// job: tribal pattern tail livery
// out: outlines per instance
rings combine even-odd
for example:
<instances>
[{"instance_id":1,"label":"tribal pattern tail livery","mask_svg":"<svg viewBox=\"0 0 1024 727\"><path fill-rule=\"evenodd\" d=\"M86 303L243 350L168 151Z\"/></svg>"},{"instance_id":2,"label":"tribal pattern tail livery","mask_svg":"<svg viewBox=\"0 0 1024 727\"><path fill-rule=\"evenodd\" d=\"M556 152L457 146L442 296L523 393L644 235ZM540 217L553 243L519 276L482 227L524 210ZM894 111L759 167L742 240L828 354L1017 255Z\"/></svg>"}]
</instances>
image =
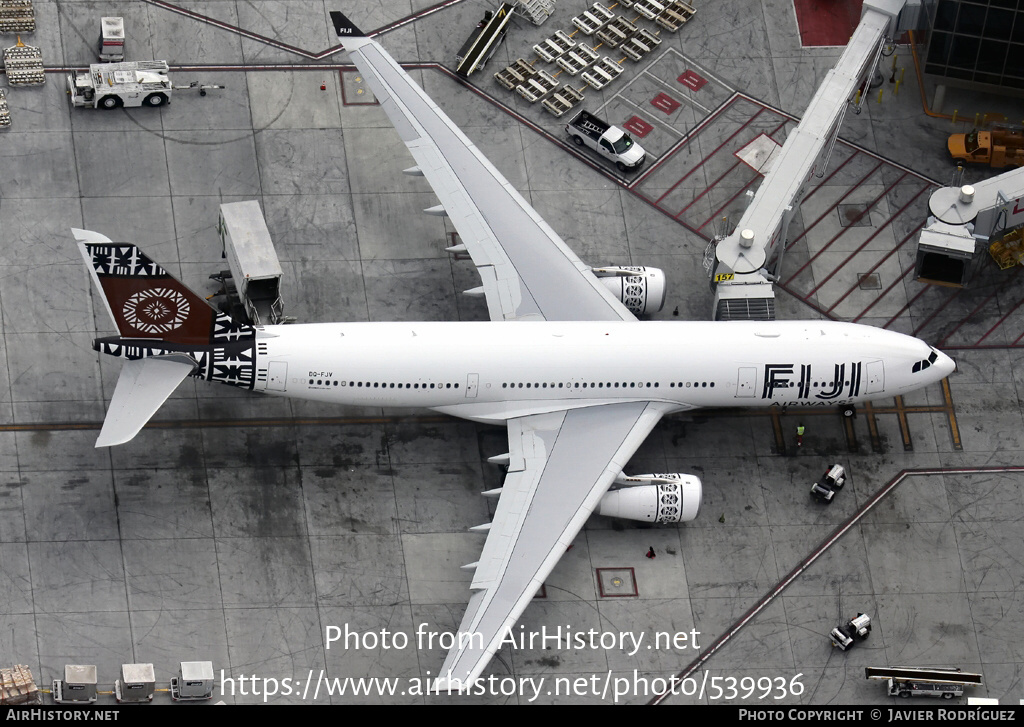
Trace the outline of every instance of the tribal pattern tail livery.
<instances>
[{"instance_id":1,"label":"tribal pattern tail livery","mask_svg":"<svg viewBox=\"0 0 1024 727\"><path fill-rule=\"evenodd\" d=\"M94 350L126 360L96 447L130 441L186 376L248 389L253 389L255 374L255 328L235 321L215 308L172 276L133 244L115 242L95 233L74 229L83 256L119 335L94 340Z\"/></svg>"}]
</instances>

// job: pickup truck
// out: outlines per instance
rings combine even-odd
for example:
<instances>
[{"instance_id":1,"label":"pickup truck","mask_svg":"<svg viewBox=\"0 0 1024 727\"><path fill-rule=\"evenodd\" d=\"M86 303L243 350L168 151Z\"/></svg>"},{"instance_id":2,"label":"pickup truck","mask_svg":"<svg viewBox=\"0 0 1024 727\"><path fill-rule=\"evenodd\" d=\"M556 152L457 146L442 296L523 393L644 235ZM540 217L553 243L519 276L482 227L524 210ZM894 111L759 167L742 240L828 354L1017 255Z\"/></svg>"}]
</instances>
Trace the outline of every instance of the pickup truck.
<instances>
[{"instance_id":1,"label":"pickup truck","mask_svg":"<svg viewBox=\"0 0 1024 727\"><path fill-rule=\"evenodd\" d=\"M955 134L950 136L947 142L948 149L953 159L969 162L986 163L995 168L1010 166L1024 166L1024 134L1020 130L1006 129L994 129L990 131L975 131L965 134Z\"/></svg>"},{"instance_id":2,"label":"pickup truck","mask_svg":"<svg viewBox=\"0 0 1024 727\"><path fill-rule=\"evenodd\" d=\"M564 128L577 146L586 146L595 150L604 157L613 162L620 171L629 172L639 170L646 158L646 152L623 130L597 118L585 110L581 110Z\"/></svg>"}]
</instances>

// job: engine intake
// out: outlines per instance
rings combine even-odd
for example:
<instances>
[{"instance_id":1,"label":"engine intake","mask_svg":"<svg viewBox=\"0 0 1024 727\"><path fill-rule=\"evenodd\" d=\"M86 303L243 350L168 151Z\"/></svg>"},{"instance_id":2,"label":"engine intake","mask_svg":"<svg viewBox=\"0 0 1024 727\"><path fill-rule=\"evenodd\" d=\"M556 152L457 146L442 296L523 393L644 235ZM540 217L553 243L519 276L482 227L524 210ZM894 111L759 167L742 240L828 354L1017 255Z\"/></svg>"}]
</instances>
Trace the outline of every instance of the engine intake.
<instances>
[{"instance_id":1,"label":"engine intake","mask_svg":"<svg viewBox=\"0 0 1024 727\"><path fill-rule=\"evenodd\" d=\"M632 477L622 476L615 481L620 487L605 494L598 506L597 512L601 515L645 522L673 523L693 521L699 514L702 498L702 487L700 479L696 476L677 473L647 474Z\"/></svg>"},{"instance_id":2,"label":"engine intake","mask_svg":"<svg viewBox=\"0 0 1024 727\"><path fill-rule=\"evenodd\" d=\"M667 286L665 272L658 268L639 266L610 266L592 269L603 284L635 315L641 315L657 313L663 308L666 300Z\"/></svg>"}]
</instances>

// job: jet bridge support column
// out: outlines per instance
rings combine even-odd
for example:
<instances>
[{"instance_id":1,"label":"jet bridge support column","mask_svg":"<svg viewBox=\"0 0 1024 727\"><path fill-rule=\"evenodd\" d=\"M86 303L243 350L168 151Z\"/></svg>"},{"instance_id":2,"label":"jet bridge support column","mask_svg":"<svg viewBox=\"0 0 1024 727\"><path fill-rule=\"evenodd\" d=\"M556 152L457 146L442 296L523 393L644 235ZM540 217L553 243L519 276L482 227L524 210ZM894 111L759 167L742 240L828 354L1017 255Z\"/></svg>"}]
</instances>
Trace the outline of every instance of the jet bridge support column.
<instances>
[{"instance_id":1,"label":"jet bridge support column","mask_svg":"<svg viewBox=\"0 0 1024 727\"><path fill-rule=\"evenodd\" d=\"M898 31L898 20L906 0L865 0L861 20L844 52L816 92L797 128L790 134L733 233L718 242L711 276L715 289L714 319L731 318L738 312L736 304L728 302L738 298L748 301L741 306L760 314L771 309L770 318L774 318L774 307L767 304L773 297L771 280L778 275L789 224L807 189L807 182L827 164L831 140L837 134L847 107L863 80L873 75L883 42ZM773 262L772 272L766 267Z\"/></svg>"}]
</instances>

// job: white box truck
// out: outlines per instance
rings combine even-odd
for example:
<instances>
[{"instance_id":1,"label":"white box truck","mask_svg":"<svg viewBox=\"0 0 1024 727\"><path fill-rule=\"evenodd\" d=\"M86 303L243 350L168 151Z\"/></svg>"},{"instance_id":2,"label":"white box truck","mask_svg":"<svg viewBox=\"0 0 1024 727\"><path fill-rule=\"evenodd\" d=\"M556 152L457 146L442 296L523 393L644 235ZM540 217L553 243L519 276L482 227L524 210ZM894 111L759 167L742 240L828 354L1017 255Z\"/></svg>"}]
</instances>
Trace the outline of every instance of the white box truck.
<instances>
[{"instance_id":1,"label":"white box truck","mask_svg":"<svg viewBox=\"0 0 1024 727\"><path fill-rule=\"evenodd\" d=\"M224 284L229 314L255 325L285 323L294 320L283 316L283 304L280 293L282 270L258 201L245 201L221 205L218 228L229 269L210 277Z\"/></svg>"}]
</instances>

